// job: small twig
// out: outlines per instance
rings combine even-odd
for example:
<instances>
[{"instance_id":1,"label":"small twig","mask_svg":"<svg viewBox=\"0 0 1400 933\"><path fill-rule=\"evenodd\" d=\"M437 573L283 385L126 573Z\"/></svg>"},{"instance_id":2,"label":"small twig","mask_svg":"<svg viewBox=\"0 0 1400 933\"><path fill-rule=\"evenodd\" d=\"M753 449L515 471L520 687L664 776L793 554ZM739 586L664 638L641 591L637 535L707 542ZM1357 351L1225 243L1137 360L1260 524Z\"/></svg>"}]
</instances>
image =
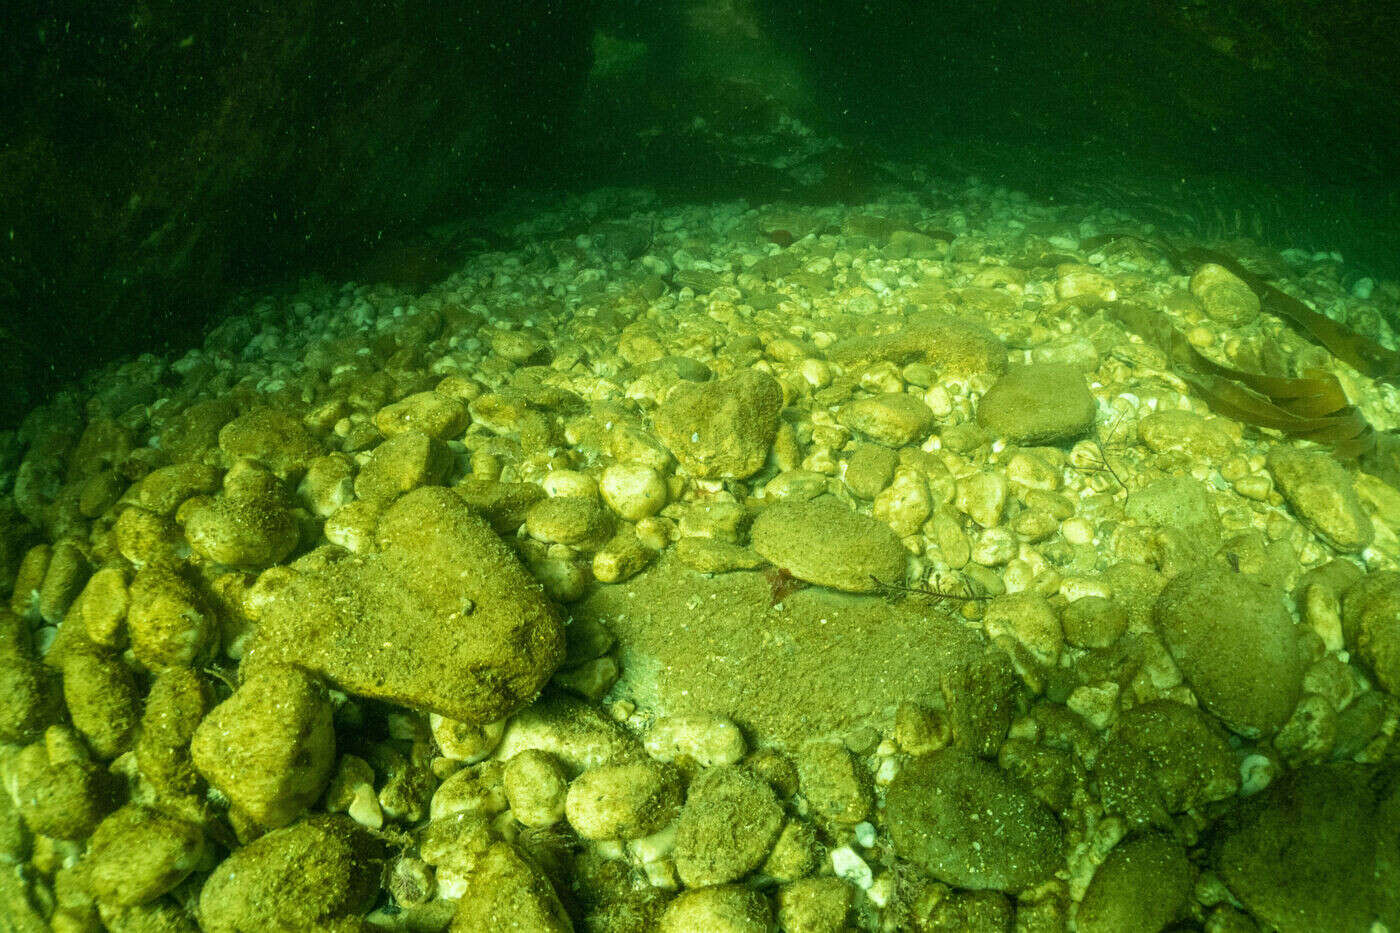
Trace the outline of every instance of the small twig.
<instances>
[{"instance_id":1,"label":"small twig","mask_svg":"<svg viewBox=\"0 0 1400 933\"><path fill-rule=\"evenodd\" d=\"M212 666L207 666L200 668L201 672L223 684L231 693L236 691L238 686L228 673Z\"/></svg>"},{"instance_id":2,"label":"small twig","mask_svg":"<svg viewBox=\"0 0 1400 933\"><path fill-rule=\"evenodd\" d=\"M991 594L980 594L969 592L959 593L935 588L925 581L913 586L897 583L883 581L871 574L870 579L875 583L883 598L902 598L908 596L922 596L938 602L945 600L962 601L984 601L992 598Z\"/></svg>"},{"instance_id":3,"label":"small twig","mask_svg":"<svg viewBox=\"0 0 1400 933\"><path fill-rule=\"evenodd\" d=\"M1096 424L1095 426L1093 442L1098 451L1099 465L1093 465L1077 468L1084 471L1110 474L1120 487L1126 490L1126 484L1113 466L1107 455L1106 448ZM1122 411L1118 412L1109 427L1109 434L1111 438L1123 415Z\"/></svg>"}]
</instances>

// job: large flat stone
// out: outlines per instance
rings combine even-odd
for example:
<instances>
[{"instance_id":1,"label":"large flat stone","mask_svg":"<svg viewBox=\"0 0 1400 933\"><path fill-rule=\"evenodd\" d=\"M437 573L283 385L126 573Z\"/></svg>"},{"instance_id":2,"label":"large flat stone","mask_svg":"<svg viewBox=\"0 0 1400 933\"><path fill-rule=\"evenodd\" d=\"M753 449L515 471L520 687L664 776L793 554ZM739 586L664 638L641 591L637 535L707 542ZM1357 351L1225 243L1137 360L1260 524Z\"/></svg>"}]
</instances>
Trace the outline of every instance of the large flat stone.
<instances>
[{"instance_id":1,"label":"large flat stone","mask_svg":"<svg viewBox=\"0 0 1400 933\"><path fill-rule=\"evenodd\" d=\"M892 711L902 701L941 706L943 677L972 663L983 654L982 636L947 613L916 599L895 602L812 587L788 594L775 607L766 575L745 570L710 576L690 570L674 557L666 557L624 585L604 586L570 608L576 621L598 621L617 636L617 652L623 675L617 690L658 715L719 714L732 718L755 744L775 743L795 748L808 738L842 737L864 727L890 728Z\"/></svg>"}]
</instances>

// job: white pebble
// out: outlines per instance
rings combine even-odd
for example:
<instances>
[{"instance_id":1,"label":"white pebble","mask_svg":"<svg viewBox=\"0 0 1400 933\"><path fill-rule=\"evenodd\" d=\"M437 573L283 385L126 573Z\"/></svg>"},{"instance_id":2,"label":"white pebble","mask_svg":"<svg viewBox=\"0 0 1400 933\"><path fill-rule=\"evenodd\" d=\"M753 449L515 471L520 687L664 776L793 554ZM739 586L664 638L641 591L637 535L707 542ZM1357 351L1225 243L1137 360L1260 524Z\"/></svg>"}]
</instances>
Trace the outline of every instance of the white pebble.
<instances>
[{"instance_id":1,"label":"white pebble","mask_svg":"<svg viewBox=\"0 0 1400 933\"><path fill-rule=\"evenodd\" d=\"M574 470L554 470L545 475L541 481L541 487L550 498L577 498L594 499L598 492L598 484L591 476Z\"/></svg>"},{"instance_id":2,"label":"white pebble","mask_svg":"<svg viewBox=\"0 0 1400 933\"><path fill-rule=\"evenodd\" d=\"M659 473L649 466L636 463L618 463L610 466L603 472L599 486L604 500L618 515L629 521L637 521L652 516L665 506L667 499L667 485Z\"/></svg>"},{"instance_id":3,"label":"white pebble","mask_svg":"<svg viewBox=\"0 0 1400 933\"><path fill-rule=\"evenodd\" d=\"M698 715L663 717L654 722L644 741L644 746L650 755L660 761L671 761L682 755L690 756L701 766L706 768L734 764L742 758L747 749L742 733L733 722L721 715Z\"/></svg>"},{"instance_id":4,"label":"white pebble","mask_svg":"<svg viewBox=\"0 0 1400 933\"><path fill-rule=\"evenodd\" d=\"M1265 756L1257 754L1247 755L1240 764L1241 785L1240 796L1251 796L1264 790L1270 785L1277 770L1275 763Z\"/></svg>"},{"instance_id":5,"label":"white pebble","mask_svg":"<svg viewBox=\"0 0 1400 933\"><path fill-rule=\"evenodd\" d=\"M873 882L873 872L869 865L852 849L848 846L842 846L831 851L830 855L834 873L839 877L865 890L869 889Z\"/></svg>"},{"instance_id":6,"label":"white pebble","mask_svg":"<svg viewBox=\"0 0 1400 933\"><path fill-rule=\"evenodd\" d=\"M1094 536L1093 526L1085 519L1080 517L1071 517L1062 523L1060 530L1065 541L1073 545L1080 546L1091 544Z\"/></svg>"},{"instance_id":7,"label":"white pebble","mask_svg":"<svg viewBox=\"0 0 1400 933\"><path fill-rule=\"evenodd\" d=\"M874 881L866 891L867 896L876 907L883 908L893 899L895 892L894 880L888 872Z\"/></svg>"},{"instance_id":8,"label":"white pebble","mask_svg":"<svg viewBox=\"0 0 1400 933\"><path fill-rule=\"evenodd\" d=\"M947 418L953 412L953 402L948 390L945 386L935 385L925 392L923 399L936 418L943 419Z\"/></svg>"}]
</instances>

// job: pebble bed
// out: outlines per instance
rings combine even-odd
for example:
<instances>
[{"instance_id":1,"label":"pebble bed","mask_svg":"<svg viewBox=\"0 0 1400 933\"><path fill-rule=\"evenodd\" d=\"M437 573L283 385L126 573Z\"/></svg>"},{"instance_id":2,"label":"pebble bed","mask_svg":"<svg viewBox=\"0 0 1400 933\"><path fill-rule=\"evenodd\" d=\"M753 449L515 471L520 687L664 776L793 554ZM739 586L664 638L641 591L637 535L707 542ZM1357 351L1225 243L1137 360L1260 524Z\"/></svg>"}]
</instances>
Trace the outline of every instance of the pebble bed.
<instances>
[{"instance_id":1,"label":"pebble bed","mask_svg":"<svg viewBox=\"0 0 1400 933\"><path fill-rule=\"evenodd\" d=\"M523 249L481 254L422 295L383 285L309 283L294 296L254 298L180 359L144 356L98 373L0 439L0 585L14 581L0 624L0 912L15 930L811 931L868 930L1318 930L1400 925L1400 785L1394 736L1400 717L1400 491L1315 446L1213 415L1158 351L1116 321L1117 302L1154 308L1205 355L1236 368L1329 369L1377 431L1400 426L1400 391L1356 374L1267 314L1244 284L1217 265L1183 276L1136 240L1085 251L1078 244L1109 231L1148 233L1116 213L1077 214L974 181L893 191L862 207L659 206L646 192L605 189L509 226ZM1269 253L1241 241L1227 248L1315 308L1393 346L1380 309L1400 306L1400 285L1363 279L1344 289L1337 256ZM777 657L816 644L809 684L697 672L741 646L766 641ZM932 633L904 669L881 659L881 613ZM842 673L824 638L871 659L866 670Z\"/></svg>"}]
</instances>

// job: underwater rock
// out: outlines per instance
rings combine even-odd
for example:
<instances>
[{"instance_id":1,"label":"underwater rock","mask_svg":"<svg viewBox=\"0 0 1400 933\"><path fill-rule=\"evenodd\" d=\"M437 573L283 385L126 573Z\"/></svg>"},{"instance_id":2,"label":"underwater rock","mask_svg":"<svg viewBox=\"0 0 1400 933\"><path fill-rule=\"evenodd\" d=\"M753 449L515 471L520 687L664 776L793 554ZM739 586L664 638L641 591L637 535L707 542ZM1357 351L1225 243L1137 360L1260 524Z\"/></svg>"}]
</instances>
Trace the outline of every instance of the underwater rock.
<instances>
[{"instance_id":1,"label":"underwater rock","mask_svg":"<svg viewBox=\"0 0 1400 933\"><path fill-rule=\"evenodd\" d=\"M1210 566L1179 574L1164 588L1155 605L1156 626L1170 653L1205 708L1238 733L1251 737L1276 732L1288 719L1301 694L1306 661L1298 633L1280 592L1240 574Z\"/></svg>"},{"instance_id":2,"label":"underwater rock","mask_svg":"<svg viewBox=\"0 0 1400 933\"><path fill-rule=\"evenodd\" d=\"M135 747L136 760L142 778L163 795L177 796L198 793L204 781L194 767L190 753L190 743L199 725L213 705L213 691L197 672L187 668L177 668L160 675L155 679L147 696Z\"/></svg>"},{"instance_id":3,"label":"underwater rock","mask_svg":"<svg viewBox=\"0 0 1400 933\"><path fill-rule=\"evenodd\" d=\"M765 509L753 523L751 534L753 548L766 559L801 580L852 592L873 592L877 587L877 581L902 583L908 554L894 532L880 521L850 510L833 499L819 499L808 502L783 502Z\"/></svg>"},{"instance_id":4,"label":"underwater rock","mask_svg":"<svg viewBox=\"0 0 1400 933\"><path fill-rule=\"evenodd\" d=\"M138 572L132 582L127 623L132 651L136 659L149 670L160 672L176 667L192 666L209 656L217 642L217 621L198 590L182 576L164 567L148 566Z\"/></svg>"},{"instance_id":5,"label":"underwater rock","mask_svg":"<svg viewBox=\"0 0 1400 933\"><path fill-rule=\"evenodd\" d=\"M5 764L4 782L7 788L12 787L14 804L31 832L66 840L85 839L118 802L119 789L113 776L93 761L80 737L66 726L50 726L42 738L18 751Z\"/></svg>"},{"instance_id":6,"label":"underwater rock","mask_svg":"<svg viewBox=\"0 0 1400 933\"><path fill-rule=\"evenodd\" d=\"M346 816L321 815L269 833L229 855L210 873L199 893L198 912L201 928L212 933L235 933L255 929L310 929L368 912L377 897L381 875L388 853L386 845Z\"/></svg>"},{"instance_id":7,"label":"underwater rock","mask_svg":"<svg viewBox=\"0 0 1400 933\"><path fill-rule=\"evenodd\" d=\"M448 933L469 933L506 928L536 931L540 933L573 933L574 927L547 877L535 864L508 842L496 842L484 853L465 877L465 887Z\"/></svg>"},{"instance_id":8,"label":"underwater rock","mask_svg":"<svg viewBox=\"0 0 1400 933\"><path fill-rule=\"evenodd\" d=\"M828 351L828 359L852 370L878 362L890 362L901 365L913 362L926 363L944 377L965 377L980 373L999 375L1006 371L1006 351L997 337L984 326L945 314L924 312L910 316L899 330L885 335L848 337L834 344Z\"/></svg>"},{"instance_id":9,"label":"underwater rock","mask_svg":"<svg viewBox=\"0 0 1400 933\"><path fill-rule=\"evenodd\" d=\"M331 705L323 685L296 668L269 664L247 678L231 696L212 710L197 727L189 748L194 765L209 782L231 800L233 805L262 827L277 828L287 825L320 796L330 777L336 754Z\"/></svg>"},{"instance_id":10,"label":"underwater rock","mask_svg":"<svg viewBox=\"0 0 1400 933\"><path fill-rule=\"evenodd\" d=\"M1193 870L1181 845L1162 834L1148 834L1120 842L1097 869L1078 907L1076 917L1077 929L1083 933L1154 933L1165 928L1183 907L1191 891Z\"/></svg>"},{"instance_id":11,"label":"underwater rock","mask_svg":"<svg viewBox=\"0 0 1400 933\"><path fill-rule=\"evenodd\" d=\"M777 914L780 929L794 933L814 933L818 931L847 929L856 893L852 886L841 878L828 876L797 879L779 889L777 896Z\"/></svg>"},{"instance_id":12,"label":"underwater rock","mask_svg":"<svg viewBox=\"0 0 1400 933\"><path fill-rule=\"evenodd\" d=\"M40 736L45 728L59 720L64 710L58 674L49 667L28 657L0 657L0 741L21 743L32 741Z\"/></svg>"},{"instance_id":13,"label":"underwater rock","mask_svg":"<svg viewBox=\"0 0 1400 933\"><path fill-rule=\"evenodd\" d=\"M286 411L267 408L251 411L234 419L222 427L218 434L219 447L230 461L246 458L257 461L282 478L300 477L308 463L322 452L311 435L296 417Z\"/></svg>"},{"instance_id":14,"label":"underwater rock","mask_svg":"<svg viewBox=\"0 0 1400 933\"><path fill-rule=\"evenodd\" d=\"M684 382L673 389L655 415L654 424L658 435L687 471L698 478L745 478L758 471L766 459L776 431L783 402L782 388L771 376L752 370L746 370L730 378L703 384Z\"/></svg>"},{"instance_id":15,"label":"underwater rock","mask_svg":"<svg viewBox=\"0 0 1400 933\"><path fill-rule=\"evenodd\" d=\"M815 819L838 826L853 826L868 817L874 805L873 793L865 766L840 742L815 740L806 744L800 749L797 760L801 791Z\"/></svg>"},{"instance_id":16,"label":"underwater rock","mask_svg":"<svg viewBox=\"0 0 1400 933\"><path fill-rule=\"evenodd\" d=\"M658 927L658 933L693 933L697 931L723 931L727 933L769 933L772 929L772 911L768 901L761 892L743 885L725 884L686 890L674 899L667 907Z\"/></svg>"},{"instance_id":17,"label":"underwater rock","mask_svg":"<svg viewBox=\"0 0 1400 933\"><path fill-rule=\"evenodd\" d=\"M269 497L246 495L235 497L225 495L205 499L190 507L184 518L184 531L192 550L210 562L236 568L257 569L273 565L285 559L298 544L299 529L291 512Z\"/></svg>"},{"instance_id":18,"label":"underwater rock","mask_svg":"<svg viewBox=\"0 0 1400 933\"><path fill-rule=\"evenodd\" d=\"M1199 300L1207 315L1214 320L1231 327L1243 326L1253 321L1259 314L1261 302L1250 286L1227 269L1213 263L1202 263L1190 278L1190 292Z\"/></svg>"},{"instance_id":19,"label":"underwater rock","mask_svg":"<svg viewBox=\"0 0 1400 933\"><path fill-rule=\"evenodd\" d=\"M1240 783L1236 756L1222 727L1202 710L1172 701L1156 700L1133 707L1121 715L1094 768L1105 810L1122 816L1132 825L1168 825L1171 816L1235 795Z\"/></svg>"},{"instance_id":20,"label":"underwater rock","mask_svg":"<svg viewBox=\"0 0 1400 933\"><path fill-rule=\"evenodd\" d=\"M1347 644L1371 670L1382 688L1393 693L1400 692L1400 572L1386 571L1369 574L1359 580L1342 593L1341 612L1342 629Z\"/></svg>"},{"instance_id":21,"label":"underwater rock","mask_svg":"<svg viewBox=\"0 0 1400 933\"><path fill-rule=\"evenodd\" d=\"M914 758L900 771L887 791L886 818L896 851L938 879L956 887L1015 893L1045 880L1062 864L1063 832L1056 818L1030 792L995 766L963 750L951 748Z\"/></svg>"},{"instance_id":22,"label":"underwater rock","mask_svg":"<svg viewBox=\"0 0 1400 933\"><path fill-rule=\"evenodd\" d=\"M1372 540L1374 531L1370 518L1363 509L1350 474L1335 458L1325 452L1293 450L1279 446L1269 451L1267 466L1280 492L1304 524L1341 552L1355 552L1364 549Z\"/></svg>"},{"instance_id":23,"label":"underwater rock","mask_svg":"<svg viewBox=\"0 0 1400 933\"><path fill-rule=\"evenodd\" d=\"M894 392L858 400L842 406L837 413L838 422L843 426L885 446L897 448L921 439L926 434L933 420L933 413L922 400L904 392Z\"/></svg>"},{"instance_id":24,"label":"underwater rock","mask_svg":"<svg viewBox=\"0 0 1400 933\"><path fill-rule=\"evenodd\" d=\"M326 548L264 574L250 595L259 623L246 663L273 661L296 664L323 675L349 692L395 702L473 725L500 719L533 699L565 654L562 624L537 584L486 523L449 490L427 486L403 496L385 511L376 530L377 551L357 556Z\"/></svg>"},{"instance_id":25,"label":"underwater rock","mask_svg":"<svg viewBox=\"0 0 1400 933\"><path fill-rule=\"evenodd\" d=\"M205 838L200 826L139 804L129 804L110 815L97 827L91 838L85 864L93 893L101 900L117 906L130 906L149 902L176 887L194 870L205 853Z\"/></svg>"},{"instance_id":26,"label":"underwater rock","mask_svg":"<svg viewBox=\"0 0 1400 933\"><path fill-rule=\"evenodd\" d=\"M1146 525L1179 529L1207 549L1218 543L1222 532L1218 511L1206 487L1199 481L1189 476L1169 476L1154 481L1130 493L1124 508L1127 517Z\"/></svg>"},{"instance_id":27,"label":"underwater rock","mask_svg":"<svg viewBox=\"0 0 1400 933\"><path fill-rule=\"evenodd\" d=\"M380 409L372 419L375 427L387 438L413 429L435 439L445 441L457 438L465 429L470 420L467 407L461 400L432 391L427 391L414 394Z\"/></svg>"},{"instance_id":28,"label":"underwater rock","mask_svg":"<svg viewBox=\"0 0 1400 933\"><path fill-rule=\"evenodd\" d=\"M1052 444L1076 439L1089 431L1095 422L1096 404L1080 372L1068 366L1048 363L1012 367L982 398L977 408L977 423L994 435L1015 443L1029 445Z\"/></svg>"},{"instance_id":29,"label":"underwater rock","mask_svg":"<svg viewBox=\"0 0 1400 933\"><path fill-rule=\"evenodd\" d=\"M741 766L723 766L707 770L690 784L677 828L674 857L680 878L688 887L700 887L737 881L761 865L779 836L784 820L783 811L768 783Z\"/></svg>"},{"instance_id":30,"label":"underwater rock","mask_svg":"<svg viewBox=\"0 0 1400 933\"><path fill-rule=\"evenodd\" d=\"M847 457L842 479L851 493L861 499L872 500L885 489L893 478L898 464L898 453L887 447L871 443L859 443L854 445ZM821 491L825 490L826 478L821 477ZM802 498L813 498L816 496L806 496Z\"/></svg>"},{"instance_id":31,"label":"underwater rock","mask_svg":"<svg viewBox=\"0 0 1400 933\"><path fill-rule=\"evenodd\" d=\"M540 827L553 826L564 818L569 784L562 767L555 757L539 749L526 749L510 757L502 772L502 787L513 818L528 827Z\"/></svg>"},{"instance_id":32,"label":"underwater rock","mask_svg":"<svg viewBox=\"0 0 1400 933\"><path fill-rule=\"evenodd\" d=\"M1218 419L1207 419L1191 412L1174 410L1152 411L1138 422L1138 434L1145 446L1154 452L1179 451L1194 459L1202 459L1213 462L1222 462L1235 453L1237 445Z\"/></svg>"},{"instance_id":33,"label":"underwater rock","mask_svg":"<svg viewBox=\"0 0 1400 933\"><path fill-rule=\"evenodd\" d=\"M438 484L444 479L451 467L452 459L450 451L442 442L420 431L405 430L390 437L375 448L354 481L355 492L362 500L386 502L401 494L420 487Z\"/></svg>"},{"instance_id":34,"label":"underwater rock","mask_svg":"<svg viewBox=\"0 0 1400 933\"><path fill-rule=\"evenodd\" d=\"M74 726L83 736L97 758L111 760L128 749L138 722L141 699L135 680L130 670L118 656L92 649L80 650L65 652L62 665L65 702Z\"/></svg>"},{"instance_id":35,"label":"underwater rock","mask_svg":"<svg viewBox=\"0 0 1400 933\"><path fill-rule=\"evenodd\" d=\"M1245 802L1242 811L1232 819L1213 850L1216 870L1228 889L1262 922L1285 933L1304 933L1316 930L1363 930L1400 925L1400 863L1394 855L1400 842L1400 792L1394 779L1363 765L1336 764L1309 767L1282 776L1268 790Z\"/></svg>"},{"instance_id":36,"label":"underwater rock","mask_svg":"<svg viewBox=\"0 0 1400 933\"><path fill-rule=\"evenodd\" d=\"M616 840L637 839L659 831L672 822L680 812L684 794L679 773L674 767L646 760L606 765L585 771L570 785L565 806L569 823L582 838L592 840Z\"/></svg>"}]
</instances>

